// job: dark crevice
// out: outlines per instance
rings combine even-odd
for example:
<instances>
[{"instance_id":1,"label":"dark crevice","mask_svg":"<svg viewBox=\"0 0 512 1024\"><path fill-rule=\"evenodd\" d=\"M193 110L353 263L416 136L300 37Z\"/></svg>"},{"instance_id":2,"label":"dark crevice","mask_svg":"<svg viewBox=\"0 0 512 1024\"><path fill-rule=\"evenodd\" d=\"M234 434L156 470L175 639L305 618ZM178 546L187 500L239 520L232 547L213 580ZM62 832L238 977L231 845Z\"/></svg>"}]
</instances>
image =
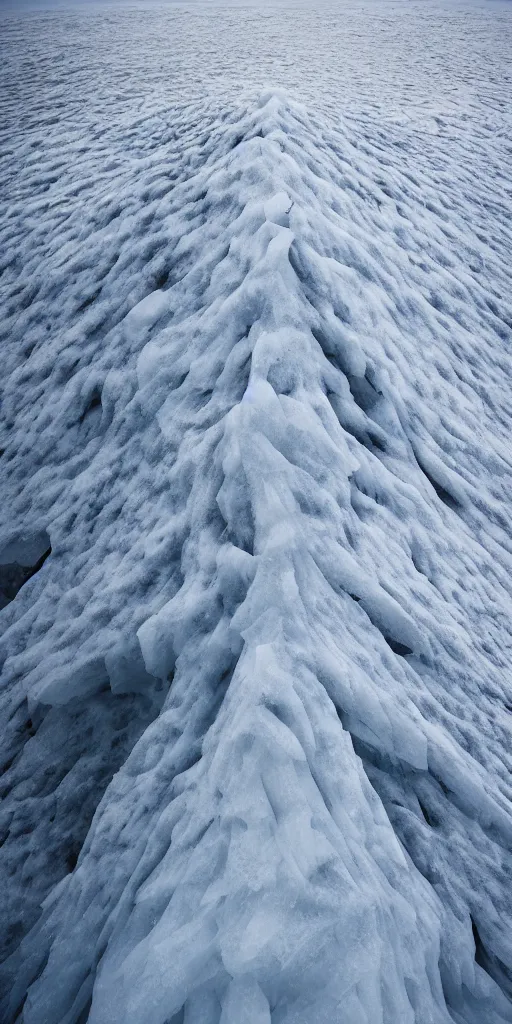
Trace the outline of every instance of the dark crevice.
<instances>
[{"instance_id":1,"label":"dark crevice","mask_svg":"<svg viewBox=\"0 0 512 1024\"><path fill-rule=\"evenodd\" d=\"M372 616L365 607L365 611L373 625L379 630L385 641L394 653L401 656L406 656L411 655L414 653L411 648L389 635L383 633L378 622L375 622ZM361 598L351 592L346 592L351 599L357 603L360 603Z\"/></svg>"},{"instance_id":2,"label":"dark crevice","mask_svg":"<svg viewBox=\"0 0 512 1024\"><path fill-rule=\"evenodd\" d=\"M102 403L101 400L101 392L99 388L95 388L88 402L86 407L79 420L80 424L82 424L88 415L96 409L101 408Z\"/></svg>"},{"instance_id":3,"label":"dark crevice","mask_svg":"<svg viewBox=\"0 0 512 1024\"><path fill-rule=\"evenodd\" d=\"M405 656L412 655L413 651L406 645L400 642L389 636L383 635L384 639L393 652L398 655Z\"/></svg>"},{"instance_id":4,"label":"dark crevice","mask_svg":"<svg viewBox=\"0 0 512 1024\"><path fill-rule=\"evenodd\" d=\"M434 775L432 776L435 778L444 794L449 798L450 798L450 791L443 781L436 776Z\"/></svg>"},{"instance_id":5,"label":"dark crevice","mask_svg":"<svg viewBox=\"0 0 512 1024\"><path fill-rule=\"evenodd\" d=\"M66 866L69 872L73 872L73 871L76 866L78 859L80 851L80 846L73 845L68 852L65 858Z\"/></svg>"},{"instance_id":6,"label":"dark crevice","mask_svg":"<svg viewBox=\"0 0 512 1024\"><path fill-rule=\"evenodd\" d=\"M371 412L376 403L381 396L381 394L374 386L368 378L366 373L364 377L360 377L347 373L346 375L351 393L357 406L367 415Z\"/></svg>"},{"instance_id":7,"label":"dark crevice","mask_svg":"<svg viewBox=\"0 0 512 1024\"><path fill-rule=\"evenodd\" d=\"M333 392L327 391L326 396L342 428L353 437L358 443L363 445L374 456L376 452L385 453L387 449L385 438L379 436L373 431L367 430L362 423L360 426L349 421L349 417L343 416L337 408L336 398Z\"/></svg>"},{"instance_id":8,"label":"dark crevice","mask_svg":"<svg viewBox=\"0 0 512 1024\"><path fill-rule=\"evenodd\" d=\"M337 369L341 370L335 353L330 350L320 331L315 328L311 328L311 332L322 349L324 357ZM325 341L325 347L323 346Z\"/></svg>"},{"instance_id":9,"label":"dark crevice","mask_svg":"<svg viewBox=\"0 0 512 1024\"><path fill-rule=\"evenodd\" d=\"M23 998L21 1002L15 1011L12 1017L12 1024L21 1024L23 1011L27 996L28 993L26 993Z\"/></svg>"},{"instance_id":10,"label":"dark crevice","mask_svg":"<svg viewBox=\"0 0 512 1024\"><path fill-rule=\"evenodd\" d=\"M373 434L369 433L368 436L371 445L379 451L385 453L387 449L385 441Z\"/></svg>"},{"instance_id":11,"label":"dark crevice","mask_svg":"<svg viewBox=\"0 0 512 1024\"><path fill-rule=\"evenodd\" d=\"M173 390L178 390L182 385L186 379L189 371L186 371L184 374L179 377L176 383L173 387Z\"/></svg>"},{"instance_id":12,"label":"dark crevice","mask_svg":"<svg viewBox=\"0 0 512 1024\"><path fill-rule=\"evenodd\" d=\"M488 952L482 940L476 922L471 915L471 922L473 935L475 946L475 961L495 982L508 998L512 998L512 976L510 971L495 954Z\"/></svg>"},{"instance_id":13,"label":"dark crevice","mask_svg":"<svg viewBox=\"0 0 512 1024\"><path fill-rule=\"evenodd\" d=\"M83 301L81 305L77 308L77 314L84 311L93 304L100 294L101 288L94 293Z\"/></svg>"},{"instance_id":14,"label":"dark crevice","mask_svg":"<svg viewBox=\"0 0 512 1024\"><path fill-rule=\"evenodd\" d=\"M336 705L335 706L336 714L342 726L345 731L350 731L347 728L346 716L342 709Z\"/></svg>"},{"instance_id":15,"label":"dark crevice","mask_svg":"<svg viewBox=\"0 0 512 1024\"><path fill-rule=\"evenodd\" d=\"M154 283L156 289L162 289L168 281L169 277L169 271L165 271L158 275L155 279Z\"/></svg>"},{"instance_id":16,"label":"dark crevice","mask_svg":"<svg viewBox=\"0 0 512 1024\"><path fill-rule=\"evenodd\" d=\"M426 822L430 827L434 827L434 823L426 808L422 802L418 798L418 803L422 814Z\"/></svg>"},{"instance_id":17,"label":"dark crevice","mask_svg":"<svg viewBox=\"0 0 512 1024\"><path fill-rule=\"evenodd\" d=\"M397 765L393 765L388 754L380 750L361 739L351 731L352 744L356 755L360 757L366 774L373 785L371 768L393 777Z\"/></svg>"},{"instance_id":18,"label":"dark crevice","mask_svg":"<svg viewBox=\"0 0 512 1024\"><path fill-rule=\"evenodd\" d=\"M415 453L415 457L419 467L426 477L440 499L445 505L453 511L458 511L461 507L460 502L435 479Z\"/></svg>"},{"instance_id":19,"label":"dark crevice","mask_svg":"<svg viewBox=\"0 0 512 1024\"><path fill-rule=\"evenodd\" d=\"M184 1020L184 1006L179 1011L170 1018L166 1020L165 1024L183 1024Z\"/></svg>"},{"instance_id":20,"label":"dark crevice","mask_svg":"<svg viewBox=\"0 0 512 1024\"><path fill-rule=\"evenodd\" d=\"M78 1018L77 1019L76 1024L87 1024L89 1017L92 1005L92 996L90 996L87 1001Z\"/></svg>"},{"instance_id":21,"label":"dark crevice","mask_svg":"<svg viewBox=\"0 0 512 1024\"><path fill-rule=\"evenodd\" d=\"M475 960L478 964L481 960L482 948L483 948L477 926L472 916L471 921L473 937L475 945Z\"/></svg>"},{"instance_id":22,"label":"dark crevice","mask_svg":"<svg viewBox=\"0 0 512 1024\"><path fill-rule=\"evenodd\" d=\"M14 599L23 585L39 571L51 553L51 545L44 552L33 566L23 566L14 561L10 564L0 565L0 608L4 607Z\"/></svg>"},{"instance_id":23,"label":"dark crevice","mask_svg":"<svg viewBox=\"0 0 512 1024\"><path fill-rule=\"evenodd\" d=\"M193 845L197 847L208 831L214 822L215 818L210 818L197 832L194 836Z\"/></svg>"}]
</instances>

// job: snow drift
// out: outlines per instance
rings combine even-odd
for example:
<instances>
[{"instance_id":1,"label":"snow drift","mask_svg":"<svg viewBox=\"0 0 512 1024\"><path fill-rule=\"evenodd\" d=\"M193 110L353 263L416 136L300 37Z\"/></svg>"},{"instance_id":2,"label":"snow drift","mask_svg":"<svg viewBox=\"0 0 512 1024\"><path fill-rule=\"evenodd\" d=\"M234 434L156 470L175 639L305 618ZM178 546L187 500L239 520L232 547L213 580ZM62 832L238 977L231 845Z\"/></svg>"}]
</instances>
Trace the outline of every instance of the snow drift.
<instances>
[{"instance_id":1,"label":"snow drift","mask_svg":"<svg viewBox=\"0 0 512 1024\"><path fill-rule=\"evenodd\" d=\"M402 154L390 161L344 126L323 120L279 92L216 111L188 106L180 129L116 173L122 185L84 208L21 196L5 217L2 286L6 300L0 565L29 567L2 611L3 831L4 913L3 1020L37 1024L415 1024L498 1024L512 1020L511 981L510 633L512 548L510 537L510 280L499 251L511 238L474 240L459 186L440 171L436 181L416 180ZM20 270L19 239L29 217L33 250ZM36 258L49 233L44 273Z\"/></svg>"}]
</instances>

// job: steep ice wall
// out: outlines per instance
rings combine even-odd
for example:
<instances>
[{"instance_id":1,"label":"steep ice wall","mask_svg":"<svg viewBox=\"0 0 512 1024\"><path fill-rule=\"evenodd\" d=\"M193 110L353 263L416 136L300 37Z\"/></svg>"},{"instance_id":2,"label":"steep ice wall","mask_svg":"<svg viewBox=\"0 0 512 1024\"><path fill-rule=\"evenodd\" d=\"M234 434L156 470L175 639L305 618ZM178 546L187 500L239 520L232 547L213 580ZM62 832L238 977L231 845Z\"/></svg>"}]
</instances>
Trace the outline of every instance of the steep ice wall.
<instances>
[{"instance_id":1,"label":"steep ice wall","mask_svg":"<svg viewBox=\"0 0 512 1024\"><path fill-rule=\"evenodd\" d=\"M511 979L510 633L512 548L510 538L510 280L504 259L511 241L498 200L484 215L490 236L475 240L470 178L412 173L403 153L383 153L342 124L327 123L283 95L269 92L243 105L186 108L180 125L116 171L117 186L81 210L44 199L9 207L2 281L9 315L4 361L1 564L35 570L2 611L2 718L7 722L3 791L6 958L2 975L3 1019L31 1024L398 1024L496 1024L512 1020ZM49 234L44 277L36 266ZM23 272L17 262L21 237L27 246Z\"/></svg>"}]
</instances>

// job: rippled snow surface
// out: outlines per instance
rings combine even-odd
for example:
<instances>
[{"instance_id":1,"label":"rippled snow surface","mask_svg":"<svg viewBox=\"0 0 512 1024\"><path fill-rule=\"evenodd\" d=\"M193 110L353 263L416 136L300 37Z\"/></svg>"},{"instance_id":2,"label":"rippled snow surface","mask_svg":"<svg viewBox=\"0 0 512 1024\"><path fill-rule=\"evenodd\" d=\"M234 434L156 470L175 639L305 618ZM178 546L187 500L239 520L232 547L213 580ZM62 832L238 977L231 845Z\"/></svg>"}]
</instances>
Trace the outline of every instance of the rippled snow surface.
<instances>
[{"instance_id":1,"label":"rippled snow surface","mask_svg":"<svg viewBox=\"0 0 512 1024\"><path fill-rule=\"evenodd\" d=\"M512 1021L511 723L512 719L512 358L512 7L425 3L364 3L294 9L97 5L1 16L0 293L1 297L0 624L2 634L0 859L2 1024L499 1024Z\"/></svg>"}]
</instances>

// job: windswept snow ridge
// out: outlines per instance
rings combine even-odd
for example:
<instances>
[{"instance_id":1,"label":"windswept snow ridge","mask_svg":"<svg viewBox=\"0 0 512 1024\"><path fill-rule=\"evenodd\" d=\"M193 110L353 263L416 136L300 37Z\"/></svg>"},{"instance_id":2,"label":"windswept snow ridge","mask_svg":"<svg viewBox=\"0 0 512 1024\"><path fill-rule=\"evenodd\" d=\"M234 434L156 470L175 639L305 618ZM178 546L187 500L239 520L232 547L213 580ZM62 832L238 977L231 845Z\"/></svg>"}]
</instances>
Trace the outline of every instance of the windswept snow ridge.
<instances>
[{"instance_id":1,"label":"windswept snow ridge","mask_svg":"<svg viewBox=\"0 0 512 1024\"><path fill-rule=\"evenodd\" d=\"M44 1024L498 1024L512 1021L510 730L512 577L510 424L511 240L500 184L483 212L467 165L456 182L440 160L434 175L416 170L407 149L387 152L349 124L322 118L283 93L271 90L232 104L191 102L155 147L146 139L92 204L77 205L70 191L33 197L21 181L4 218L2 278L5 325L0 557L4 741L1 868L5 908L2 1021Z\"/></svg>"}]
</instances>

